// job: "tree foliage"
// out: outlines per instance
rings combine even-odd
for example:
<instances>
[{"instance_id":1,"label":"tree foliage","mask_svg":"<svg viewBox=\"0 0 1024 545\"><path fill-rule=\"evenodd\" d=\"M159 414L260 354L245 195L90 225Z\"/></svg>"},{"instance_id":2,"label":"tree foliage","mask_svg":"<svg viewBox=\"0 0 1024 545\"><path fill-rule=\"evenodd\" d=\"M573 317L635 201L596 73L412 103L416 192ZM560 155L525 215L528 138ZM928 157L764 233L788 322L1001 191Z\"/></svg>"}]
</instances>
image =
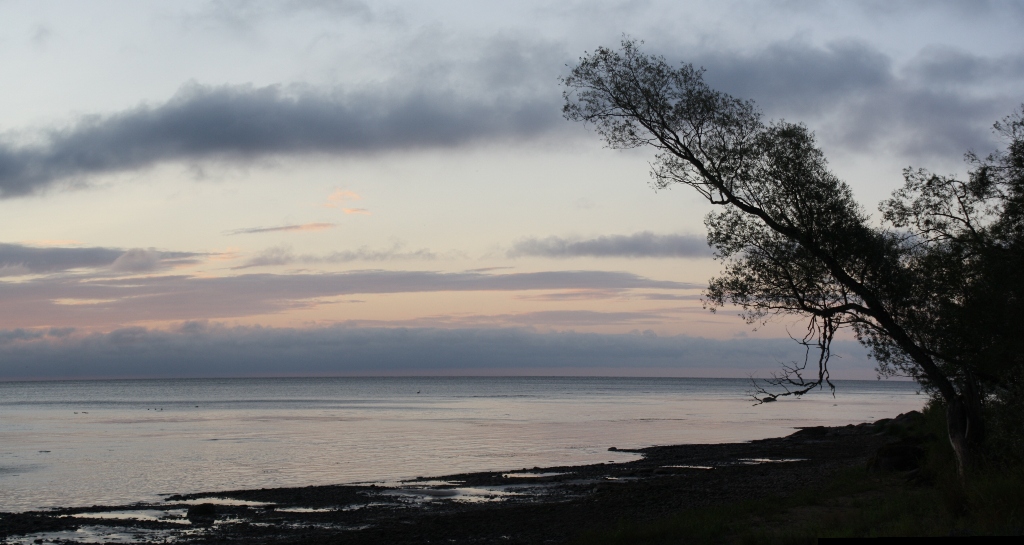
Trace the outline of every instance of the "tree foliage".
<instances>
[{"instance_id":1,"label":"tree foliage","mask_svg":"<svg viewBox=\"0 0 1024 545\"><path fill-rule=\"evenodd\" d=\"M982 386L994 387L1007 380L1001 376L1024 365L1022 307L1024 296L1024 247L1024 124L1019 113L994 126L1007 143L1007 149L980 158L972 152L965 155L971 169L967 180L933 174L925 170L904 170L905 185L879 207L886 222L905 232L903 244L904 267L915 273L910 299L914 304L906 312L923 344L935 355L945 373L964 383L967 374L974 374ZM886 372L916 375L916 368L883 337L872 336L867 339Z\"/></svg>"},{"instance_id":2,"label":"tree foliage","mask_svg":"<svg viewBox=\"0 0 1024 545\"><path fill-rule=\"evenodd\" d=\"M613 148L653 147L657 154L651 170L655 186L683 185L694 189L717 208L706 217L709 243L724 266L721 274L710 281L705 301L713 309L728 304L740 306L748 323L759 323L784 314L807 317L807 332L799 341L808 347L808 359L786 367L757 397L762 401L804 393L829 382L830 342L841 328L851 328L879 362L880 373L911 375L949 405L951 440L963 460L982 436L981 402L1022 374L1021 319L1024 189L1021 166L1024 130L1020 114L996 125L1008 143L1007 150L981 158L968 153L971 173L967 180L907 169L904 186L880 206L883 224L875 223L855 200L849 186L832 174L812 132L802 124L765 120L752 101L739 100L709 87L703 80L703 70L686 64L674 68L662 58L641 53L638 42L625 40L618 51L603 47L585 56L565 79L565 117L588 124Z\"/></svg>"}]
</instances>

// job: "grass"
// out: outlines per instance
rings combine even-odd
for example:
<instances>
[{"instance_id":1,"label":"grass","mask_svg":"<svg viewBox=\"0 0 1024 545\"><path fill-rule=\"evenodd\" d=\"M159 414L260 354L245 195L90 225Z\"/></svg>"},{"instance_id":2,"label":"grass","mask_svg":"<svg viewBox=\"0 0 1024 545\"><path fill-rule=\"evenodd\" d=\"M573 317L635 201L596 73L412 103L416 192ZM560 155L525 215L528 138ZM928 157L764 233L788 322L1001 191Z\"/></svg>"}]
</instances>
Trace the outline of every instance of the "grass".
<instances>
[{"instance_id":1,"label":"grass","mask_svg":"<svg viewBox=\"0 0 1024 545\"><path fill-rule=\"evenodd\" d=\"M826 486L798 491L789 495L683 511L671 517L651 522L635 523L622 520L615 529L580 536L576 544L630 544L723 543L754 544L814 542L817 538L838 537L933 536L968 535L1019 535L1024 533L1024 464L993 464L972 474L965 485L957 478L952 452L943 437L944 419L939 409L927 409L924 426L912 432L926 438L927 456L921 469L913 473L869 473L866 468L849 469L839 474Z\"/></svg>"}]
</instances>

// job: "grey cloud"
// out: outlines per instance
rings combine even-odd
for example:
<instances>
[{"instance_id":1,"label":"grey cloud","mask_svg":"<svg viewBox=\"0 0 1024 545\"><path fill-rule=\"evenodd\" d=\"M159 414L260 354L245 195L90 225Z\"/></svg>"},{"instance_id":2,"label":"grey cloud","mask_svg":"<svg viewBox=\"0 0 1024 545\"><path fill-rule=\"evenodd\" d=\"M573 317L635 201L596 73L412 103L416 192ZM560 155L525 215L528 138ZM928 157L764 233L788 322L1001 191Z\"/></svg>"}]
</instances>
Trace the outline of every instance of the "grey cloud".
<instances>
[{"instance_id":1,"label":"grey cloud","mask_svg":"<svg viewBox=\"0 0 1024 545\"><path fill-rule=\"evenodd\" d=\"M8 344L13 342L22 341L34 340L42 338L46 335L46 331L42 330L28 330L18 328L20 329L8 330L0 330L0 345Z\"/></svg>"},{"instance_id":2,"label":"grey cloud","mask_svg":"<svg viewBox=\"0 0 1024 545\"><path fill-rule=\"evenodd\" d=\"M123 250L99 247L79 248L59 248L35 247L16 244L0 243L0 267L22 267L25 272L36 273L44 273L61 271L77 268L93 268L109 266L119 257L124 254Z\"/></svg>"},{"instance_id":3,"label":"grey cloud","mask_svg":"<svg viewBox=\"0 0 1024 545\"><path fill-rule=\"evenodd\" d=\"M409 260L434 260L438 258L437 254L427 249L408 251L403 250L403 245L397 244L388 249L376 250L364 246L354 250L339 251L324 255L296 254L287 246L280 246L269 248L252 257L242 264L231 268L237 270L260 267L286 265L295 263L302 264L320 264L347 263L357 261L364 261L375 262Z\"/></svg>"},{"instance_id":4,"label":"grey cloud","mask_svg":"<svg viewBox=\"0 0 1024 545\"><path fill-rule=\"evenodd\" d=\"M631 293L624 290L572 290L567 291L533 295L523 295L516 298L525 300L555 302L585 300L598 300L622 298L628 299L659 300L692 301L701 299L701 295L689 294L684 295L665 293Z\"/></svg>"},{"instance_id":5,"label":"grey cloud","mask_svg":"<svg viewBox=\"0 0 1024 545\"><path fill-rule=\"evenodd\" d=\"M9 330L0 330L0 346L10 343L42 339L48 337L55 339L60 339L65 338L75 333L75 328L25 329L20 328Z\"/></svg>"},{"instance_id":6,"label":"grey cloud","mask_svg":"<svg viewBox=\"0 0 1024 545\"><path fill-rule=\"evenodd\" d=\"M960 157L969 149L985 151L997 145L991 133L991 125L1019 106L1024 70L1024 58L1018 55L1000 58L985 58L949 49L928 49L902 66L896 66L892 59L867 43L852 41L837 42L821 47L796 40L771 44L752 53L711 52L685 59L707 68L706 79L710 84L743 99L753 99L773 118L783 117L807 122L829 143L864 152L890 148L917 159L937 157Z\"/></svg>"},{"instance_id":7,"label":"grey cloud","mask_svg":"<svg viewBox=\"0 0 1024 545\"><path fill-rule=\"evenodd\" d=\"M258 315L328 303L320 299L345 295L422 292L556 290L577 289L615 290L638 289L690 289L701 286L678 282L653 280L623 272L589 271L560 271L510 274L446 273L423 271L355 271L341 273L277 275L251 274L227 277L154 276L128 279L104 278L100 281L90 278L44 278L20 283L0 283L0 326L110 324L147 320L180 320Z\"/></svg>"},{"instance_id":8,"label":"grey cloud","mask_svg":"<svg viewBox=\"0 0 1024 545\"><path fill-rule=\"evenodd\" d=\"M673 258L693 258L708 257L712 255L704 237L695 235L658 235L646 231L630 235L616 235L602 236L591 239L572 239L552 236L544 238L529 238L518 242L506 253L509 257L532 256L556 258L587 257Z\"/></svg>"},{"instance_id":9,"label":"grey cloud","mask_svg":"<svg viewBox=\"0 0 1024 545\"><path fill-rule=\"evenodd\" d=\"M738 97L757 100L758 104L772 112L799 112L804 115L815 114L834 106L837 98L872 90L888 85L893 79L891 59L868 44L851 41L834 43L821 48L795 40L771 44L751 54L738 54L734 52L720 52L702 55L697 63L707 68L706 78L709 83Z\"/></svg>"},{"instance_id":10,"label":"grey cloud","mask_svg":"<svg viewBox=\"0 0 1024 545\"><path fill-rule=\"evenodd\" d=\"M995 58L978 56L967 52L947 47L930 47L922 50L905 69L906 75L923 85L945 85L959 87L967 87L997 83L1014 82L1019 83L1024 82L1024 54L1007 55Z\"/></svg>"},{"instance_id":11,"label":"grey cloud","mask_svg":"<svg viewBox=\"0 0 1024 545\"><path fill-rule=\"evenodd\" d=\"M48 44L53 36L53 32L48 26L42 25L37 25L32 33L30 40L34 46L41 48Z\"/></svg>"},{"instance_id":12,"label":"grey cloud","mask_svg":"<svg viewBox=\"0 0 1024 545\"><path fill-rule=\"evenodd\" d=\"M335 263L346 263L354 261L380 261L403 260L432 260L437 259L438 255L427 249L404 251L398 246L383 250L374 250L364 246L356 250L350 250L334 252L321 258L317 258L312 262Z\"/></svg>"},{"instance_id":13,"label":"grey cloud","mask_svg":"<svg viewBox=\"0 0 1024 545\"><path fill-rule=\"evenodd\" d=\"M980 0L969 2L965 2L958 0L906 0L898 2L893 2L885 0L863 0L855 4L870 15L889 16L895 14L911 14L918 17L925 11L946 11L957 17L985 17L998 16L1024 19L1024 5L1014 0ZM805 7L822 3L804 0L798 0L795 4ZM848 2L838 2L842 4L848 4Z\"/></svg>"},{"instance_id":14,"label":"grey cloud","mask_svg":"<svg viewBox=\"0 0 1024 545\"><path fill-rule=\"evenodd\" d=\"M247 161L281 155L325 154L346 155L461 146L478 142L532 138L557 130L570 130L560 115L560 99L554 76L563 64L562 46L507 35L472 43L443 43L444 47L470 48L474 53L452 57L429 48L399 62L402 76L378 88L354 90L317 90L299 85L259 87L186 85L166 103L140 106L109 115L84 117L67 127L7 133L0 138L0 199L30 194L65 183L82 185L92 176L140 169L171 161L198 162L208 160ZM1022 57L987 58L951 50L928 49L901 66L871 44L844 40L823 46L792 40L769 44L753 52L661 50L668 59L689 61L707 68L706 78L711 84L738 97L755 99L771 117L801 120L816 128L825 142L861 151L893 149L915 157L936 156L959 157L968 149L986 150L995 145L989 126L1020 105Z\"/></svg>"},{"instance_id":15,"label":"grey cloud","mask_svg":"<svg viewBox=\"0 0 1024 545\"><path fill-rule=\"evenodd\" d=\"M237 270L242 269L258 267L275 266L291 264L298 258L288 247L281 246L266 249L255 256L249 259L243 264L232 268Z\"/></svg>"},{"instance_id":16,"label":"grey cloud","mask_svg":"<svg viewBox=\"0 0 1024 545\"><path fill-rule=\"evenodd\" d=\"M600 326L656 326L664 323L668 320L677 319L680 314L692 313L695 309L685 307L681 308L657 309L642 311L610 311L564 310L541 311L485 315L480 314L434 315L404 320L390 321L368 320L349 320L344 322L345 325L357 327L443 327L447 328L460 327L464 328L503 327L542 327L563 330L577 327ZM696 309L700 313L707 313L702 309Z\"/></svg>"},{"instance_id":17,"label":"grey cloud","mask_svg":"<svg viewBox=\"0 0 1024 545\"><path fill-rule=\"evenodd\" d=\"M634 296L635 297L648 300L700 300L702 296L700 295L681 295L665 293L647 293L643 294L639 294Z\"/></svg>"},{"instance_id":18,"label":"grey cloud","mask_svg":"<svg viewBox=\"0 0 1024 545\"><path fill-rule=\"evenodd\" d=\"M533 136L561 125L556 94L543 98L474 100L449 92L391 92L385 89L348 94L319 92L305 87L206 86L189 83L162 106L141 106L108 116L89 116L64 129L51 129L42 134L42 143L17 143L10 134L0 142L0 199L30 194L64 181L80 181L92 175L140 169L171 160L197 161L206 159L245 160L280 154L355 154L464 145L483 139L513 139Z\"/></svg>"},{"instance_id":19,"label":"grey cloud","mask_svg":"<svg viewBox=\"0 0 1024 545\"><path fill-rule=\"evenodd\" d=\"M223 326L215 324L189 323L170 331L131 327L102 334L56 336L46 333L0 331L0 380L42 378L302 376L416 374L593 374L742 377L775 371L779 362L803 357L801 347L788 339L752 339L718 340L687 336L613 335L566 333L538 333L523 329L337 328L295 329ZM835 367L834 378L873 378L872 367L857 342L836 341L832 347L846 356Z\"/></svg>"},{"instance_id":20,"label":"grey cloud","mask_svg":"<svg viewBox=\"0 0 1024 545\"><path fill-rule=\"evenodd\" d=\"M585 300L601 300L618 298L623 296L623 292L619 290L573 290L569 291L558 292L535 295L524 295L516 297L519 299L536 301L555 302Z\"/></svg>"},{"instance_id":21,"label":"grey cloud","mask_svg":"<svg viewBox=\"0 0 1024 545\"><path fill-rule=\"evenodd\" d=\"M187 252L164 252L151 249L134 249L126 251L121 249L100 247L71 248L63 247L36 247L17 244L0 243L0 276L9 276L17 274L35 274L60 272L76 269L95 269L109 267L118 272L138 272L155 270L173 265L194 262L195 258L203 254Z\"/></svg>"},{"instance_id":22,"label":"grey cloud","mask_svg":"<svg viewBox=\"0 0 1024 545\"><path fill-rule=\"evenodd\" d=\"M223 27L242 32L251 32L258 23L290 16L305 15L351 18L366 21L373 19L374 15L373 11L367 3L357 0L291 0L275 2L254 2L247 0L212 0L197 10L184 16L184 21L187 26L204 25L213 25L217 27Z\"/></svg>"},{"instance_id":23,"label":"grey cloud","mask_svg":"<svg viewBox=\"0 0 1024 545\"><path fill-rule=\"evenodd\" d=\"M160 253L154 250L132 249L119 256L111 265L112 269L119 272L144 272L153 271L161 268L162 260Z\"/></svg>"},{"instance_id":24,"label":"grey cloud","mask_svg":"<svg viewBox=\"0 0 1024 545\"><path fill-rule=\"evenodd\" d=\"M864 96L864 101L844 109L838 121L821 132L832 141L858 151L880 151L890 146L908 157L921 161L937 158L958 161L970 149L984 154L998 146L991 129L992 123L1011 113L1015 107L1010 101L985 100L950 92L900 90L880 96L875 100Z\"/></svg>"}]
</instances>

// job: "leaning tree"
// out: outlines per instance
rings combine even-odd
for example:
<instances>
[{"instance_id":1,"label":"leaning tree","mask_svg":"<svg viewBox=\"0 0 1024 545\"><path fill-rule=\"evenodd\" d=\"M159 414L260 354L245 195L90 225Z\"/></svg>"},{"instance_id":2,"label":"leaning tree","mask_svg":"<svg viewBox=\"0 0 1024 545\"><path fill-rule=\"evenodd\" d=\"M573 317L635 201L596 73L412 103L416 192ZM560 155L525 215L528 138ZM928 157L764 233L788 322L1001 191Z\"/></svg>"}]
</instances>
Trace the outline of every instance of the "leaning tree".
<instances>
[{"instance_id":1,"label":"leaning tree","mask_svg":"<svg viewBox=\"0 0 1024 545\"><path fill-rule=\"evenodd\" d=\"M685 185L695 190L717 208L706 217L709 243L724 266L721 275L711 280L704 299L713 309L728 304L740 306L747 321L756 324L784 314L806 317L808 358L787 367L756 396L762 401L803 394L824 384L834 388L829 379L830 345L838 330L850 327L879 363L880 373L910 375L946 404L949 436L963 475L984 435L981 405L998 387L1022 378L1021 279L1024 194L1022 127L1020 115L996 126L1009 141L1007 151L981 158L968 153L973 169L967 181L907 170L904 186L880 206L885 224L875 224L855 200L849 187L831 172L811 133L802 123L766 122L752 101L739 100L709 87L702 79L703 71L688 64L673 68L662 57L643 54L635 41L625 40L619 49L600 48L582 58L563 81L566 119L588 123L613 148L653 147L657 153L651 171L655 186Z\"/></svg>"}]
</instances>

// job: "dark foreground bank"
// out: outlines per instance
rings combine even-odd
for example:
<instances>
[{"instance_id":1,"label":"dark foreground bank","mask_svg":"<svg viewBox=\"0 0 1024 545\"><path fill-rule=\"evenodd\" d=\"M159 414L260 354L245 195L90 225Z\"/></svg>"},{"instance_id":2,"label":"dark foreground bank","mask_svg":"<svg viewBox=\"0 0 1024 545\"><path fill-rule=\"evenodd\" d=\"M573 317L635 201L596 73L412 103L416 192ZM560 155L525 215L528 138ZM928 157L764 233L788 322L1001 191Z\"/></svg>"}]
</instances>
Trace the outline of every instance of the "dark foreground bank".
<instances>
[{"instance_id":1,"label":"dark foreground bank","mask_svg":"<svg viewBox=\"0 0 1024 545\"><path fill-rule=\"evenodd\" d=\"M563 543L611 532L618 527L663 519L681 511L764 498L782 497L823 484L843 470L871 466L878 471L913 471L923 453L905 432L921 417L916 412L870 424L832 428L804 428L787 437L734 444L664 446L638 450L644 457L628 463L462 474L406 482L399 487L365 486L336 486L228 491L167 497L163 503L59 509L34 512L0 514L0 543L136 542L217 543L393 543Z\"/></svg>"}]
</instances>

